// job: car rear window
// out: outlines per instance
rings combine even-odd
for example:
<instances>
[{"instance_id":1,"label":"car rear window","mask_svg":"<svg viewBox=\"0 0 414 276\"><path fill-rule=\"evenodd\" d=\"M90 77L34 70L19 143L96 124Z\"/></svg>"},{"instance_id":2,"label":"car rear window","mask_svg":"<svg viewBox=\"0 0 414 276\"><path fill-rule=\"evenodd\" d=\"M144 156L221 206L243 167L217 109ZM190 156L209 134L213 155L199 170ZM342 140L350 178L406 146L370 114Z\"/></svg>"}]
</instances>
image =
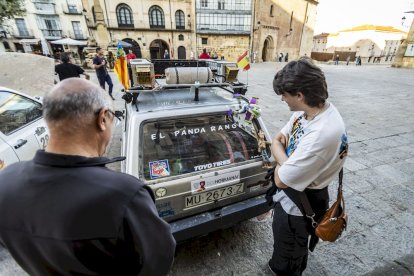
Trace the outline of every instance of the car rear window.
<instances>
[{"instance_id":1,"label":"car rear window","mask_svg":"<svg viewBox=\"0 0 414 276\"><path fill-rule=\"evenodd\" d=\"M0 130L3 134L7 135L16 130L32 122L37 119L42 117L42 108L41 104L23 96L6 91L0 91Z\"/></svg>"},{"instance_id":2,"label":"car rear window","mask_svg":"<svg viewBox=\"0 0 414 276\"><path fill-rule=\"evenodd\" d=\"M183 174L211 169L258 158L261 156L257 148L257 142L254 136L253 136L239 126L225 115L218 114L214 115L188 118L169 119L160 121L145 122L143 128L143 166L145 179L154 179L162 177L174 176Z\"/></svg>"}]
</instances>

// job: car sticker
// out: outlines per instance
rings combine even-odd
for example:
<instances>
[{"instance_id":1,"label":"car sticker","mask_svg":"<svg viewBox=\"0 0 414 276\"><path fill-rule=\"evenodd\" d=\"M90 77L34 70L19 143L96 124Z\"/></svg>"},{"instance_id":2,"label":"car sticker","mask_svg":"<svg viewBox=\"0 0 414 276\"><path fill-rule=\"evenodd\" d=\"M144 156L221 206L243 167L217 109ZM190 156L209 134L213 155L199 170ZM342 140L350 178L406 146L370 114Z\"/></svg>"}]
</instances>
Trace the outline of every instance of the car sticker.
<instances>
[{"instance_id":1,"label":"car sticker","mask_svg":"<svg viewBox=\"0 0 414 276\"><path fill-rule=\"evenodd\" d=\"M151 179L154 179L162 177L169 176L170 174L170 169L168 160L160 160L156 161L150 161L149 163L150 171L150 175Z\"/></svg>"},{"instance_id":2,"label":"car sticker","mask_svg":"<svg viewBox=\"0 0 414 276\"><path fill-rule=\"evenodd\" d=\"M182 129L171 132L170 137L176 137L189 135L206 133L207 132L221 132L227 130L233 130L237 129L237 124L225 124L223 125L212 125L207 127L191 128L183 127ZM156 140L166 138L167 134L160 132L156 132L158 133L154 133L150 134L151 140Z\"/></svg>"},{"instance_id":3,"label":"car sticker","mask_svg":"<svg viewBox=\"0 0 414 276\"><path fill-rule=\"evenodd\" d=\"M208 169L218 167L227 165L231 164L231 161L229 159L227 160L215 162L194 166L194 171L199 171Z\"/></svg>"},{"instance_id":4,"label":"car sticker","mask_svg":"<svg viewBox=\"0 0 414 276\"><path fill-rule=\"evenodd\" d=\"M197 180L191 181L191 187L192 193L196 193L201 192L203 191L217 188L221 186L226 186L230 184L240 183L240 171L232 171L234 172L225 173L218 175L210 177L201 178Z\"/></svg>"},{"instance_id":5,"label":"car sticker","mask_svg":"<svg viewBox=\"0 0 414 276\"><path fill-rule=\"evenodd\" d=\"M174 208L173 209L170 202L166 202L162 203L156 204L156 207L158 211L159 216L161 217L165 217L175 215L176 212Z\"/></svg>"}]
</instances>

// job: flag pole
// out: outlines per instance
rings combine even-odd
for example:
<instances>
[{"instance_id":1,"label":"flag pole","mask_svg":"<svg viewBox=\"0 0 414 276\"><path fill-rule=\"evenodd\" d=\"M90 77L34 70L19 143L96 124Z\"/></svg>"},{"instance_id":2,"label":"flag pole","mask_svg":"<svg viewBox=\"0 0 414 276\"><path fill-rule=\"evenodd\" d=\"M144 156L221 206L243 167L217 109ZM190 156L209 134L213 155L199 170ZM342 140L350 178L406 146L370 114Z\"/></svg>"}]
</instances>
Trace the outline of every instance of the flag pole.
<instances>
[{"instance_id":1,"label":"flag pole","mask_svg":"<svg viewBox=\"0 0 414 276\"><path fill-rule=\"evenodd\" d=\"M249 80L249 70L247 70L247 81L246 86L248 86ZM250 60L249 58L249 62L250 64ZM250 52L248 53L250 54ZM251 55L249 55L249 56L250 56Z\"/></svg>"}]
</instances>

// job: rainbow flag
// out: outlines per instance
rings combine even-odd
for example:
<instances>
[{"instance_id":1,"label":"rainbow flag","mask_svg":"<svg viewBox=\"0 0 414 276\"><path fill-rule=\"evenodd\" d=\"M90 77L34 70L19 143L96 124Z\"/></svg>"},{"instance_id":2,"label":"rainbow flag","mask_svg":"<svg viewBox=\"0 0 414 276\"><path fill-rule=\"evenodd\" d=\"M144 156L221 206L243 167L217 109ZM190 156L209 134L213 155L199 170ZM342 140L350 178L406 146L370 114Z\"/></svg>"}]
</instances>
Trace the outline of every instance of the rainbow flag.
<instances>
[{"instance_id":1,"label":"rainbow flag","mask_svg":"<svg viewBox=\"0 0 414 276\"><path fill-rule=\"evenodd\" d=\"M249 57L248 56L248 51L245 51L237 60L237 64L239 68L240 69L244 69L242 70L246 71L250 69Z\"/></svg>"},{"instance_id":2,"label":"rainbow flag","mask_svg":"<svg viewBox=\"0 0 414 276\"><path fill-rule=\"evenodd\" d=\"M129 89L129 80L127 64L127 60L125 56L125 52L122 46L118 43L118 48L116 54L116 59L114 69L120 83L124 86L125 90Z\"/></svg>"}]
</instances>

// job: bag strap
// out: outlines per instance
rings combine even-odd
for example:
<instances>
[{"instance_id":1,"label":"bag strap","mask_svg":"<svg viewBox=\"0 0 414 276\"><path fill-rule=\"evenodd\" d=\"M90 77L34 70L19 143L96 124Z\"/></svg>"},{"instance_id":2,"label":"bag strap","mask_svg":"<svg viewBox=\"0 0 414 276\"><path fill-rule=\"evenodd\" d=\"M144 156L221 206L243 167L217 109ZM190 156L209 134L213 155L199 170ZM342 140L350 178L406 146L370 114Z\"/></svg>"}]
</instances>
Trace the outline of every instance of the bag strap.
<instances>
[{"instance_id":1,"label":"bag strap","mask_svg":"<svg viewBox=\"0 0 414 276\"><path fill-rule=\"evenodd\" d=\"M302 205L305 212L305 216L311 220L313 229L314 228L316 228L317 224L317 223L314 218L315 216L315 214L311 206L307 196L305 192L303 191L304 192L299 192L299 197ZM338 199L342 198L343 201L342 193L342 187L343 173L343 169L342 167L339 173L339 177L338 194L337 199Z\"/></svg>"}]
</instances>

